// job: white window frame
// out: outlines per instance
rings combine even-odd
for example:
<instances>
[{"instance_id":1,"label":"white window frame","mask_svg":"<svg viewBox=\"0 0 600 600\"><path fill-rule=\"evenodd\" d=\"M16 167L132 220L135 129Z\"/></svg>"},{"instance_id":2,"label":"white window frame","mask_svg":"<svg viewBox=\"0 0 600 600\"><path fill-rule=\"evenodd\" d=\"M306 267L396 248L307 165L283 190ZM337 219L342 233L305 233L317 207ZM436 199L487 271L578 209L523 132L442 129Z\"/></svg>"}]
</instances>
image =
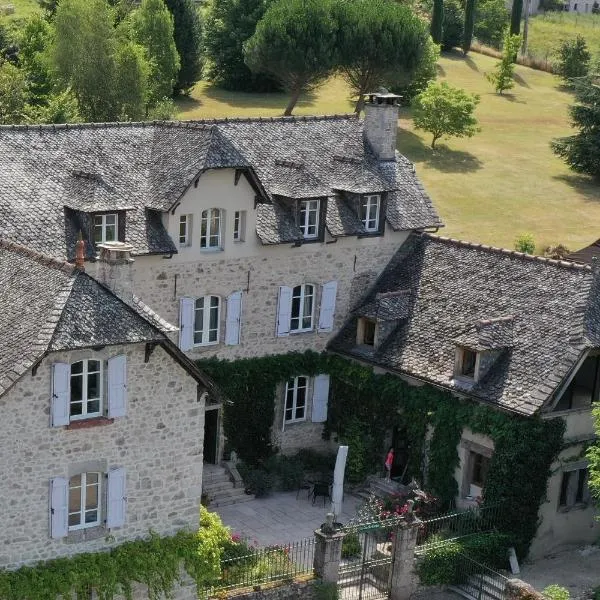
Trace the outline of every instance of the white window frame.
<instances>
[{"instance_id":1,"label":"white window frame","mask_svg":"<svg viewBox=\"0 0 600 600\"><path fill-rule=\"evenodd\" d=\"M304 239L317 239L319 236L319 223L320 201L312 199L314 200L304 200L300 201L299 212L299 227L302 233ZM314 224L310 224L311 215L314 214L315 220ZM309 231L314 227L314 232Z\"/></svg>"},{"instance_id":2,"label":"white window frame","mask_svg":"<svg viewBox=\"0 0 600 600\"><path fill-rule=\"evenodd\" d=\"M296 286L292 289L292 299L290 317L290 333L295 333L312 331L314 327L314 319L316 299L316 285L307 283ZM310 315L305 313L304 311L306 298L309 296L311 297ZM309 315L310 317L310 325L307 327L301 327L302 323ZM294 316L294 303L297 298L298 300L298 313L297 317ZM298 320L298 327L294 328L293 323L296 318ZM307 292L309 287L311 289L310 294Z\"/></svg>"},{"instance_id":3,"label":"white window frame","mask_svg":"<svg viewBox=\"0 0 600 600\"><path fill-rule=\"evenodd\" d=\"M559 512L567 512L574 509L579 509L587 507L590 503L589 474L590 476L589 464L585 461L579 461L568 465L564 465L561 474L558 491L558 497L557 508ZM560 504L564 483L564 479L567 474L569 478L573 477L573 473L579 479L583 470L584 472L584 480L582 488L582 497L578 502L577 497L577 488L578 480L576 486L571 487L567 481L566 500L565 504Z\"/></svg>"},{"instance_id":4,"label":"white window frame","mask_svg":"<svg viewBox=\"0 0 600 600\"><path fill-rule=\"evenodd\" d=\"M94 241L96 244L109 242L118 241L118 213L107 213L105 214L98 214L94 215ZM107 231L110 227L114 227L114 238L109 240L106 235ZM114 218L114 223L107 224L107 220L110 216ZM98 240L96 234L100 230L100 235Z\"/></svg>"},{"instance_id":5,"label":"white window frame","mask_svg":"<svg viewBox=\"0 0 600 600\"><path fill-rule=\"evenodd\" d=\"M82 359L82 360L71 363L70 384L70 388L71 392L69 398L69 420L74 421L102 416L103 412L104 384L104 361L100 359ZM88 366L90 361L98 362L99 366L99 371L93 371L93 373L99 373L99 398L88 398L88 380L89 370ZM72 382L74 377L81 377L82 381L81 390L81 401L73 401L72 396L73 387ZM73 403L78 403L81 402L82 410L81 415L75 415L71 414L71 407ZM88 412L88 402L98 400L99 410L95 412ZM83 363L82 373L72 374L73 366L79 363Z\"/></svg>"},{"instance_id":6,"label":"white window frame","mask_svg":"<svg viewBox=\"0 0 600 600\"><path fill-rule=\"evenodd\" d=\"M381 197L380 195L364 195L361 200L361 220L366 231L370 233L379 232Z\"/></svg>"},{"instance_id":7,"label":"white window frame","mask_svg":"<svg viewBox=\"0 0 600 600\"><path fill-rule=\"evenodd\" d=\"M178 229L178 242L179 247L187 247L191 245L192 235L192 215L188 214L183 214L179 216ZM182 225L183 227L183 234L182 231Z\"/></svg>"},{"instance_id":8,"label":"white window frame","mask_svg":"<svg viewBox=\"0 0 600 600\"><path fill-rule=\"evenodd\" d=\"M246 214L246 210L234 211L233 242L241 242L245 241Z\"/></svg>"},{"instance_id":9,"label":"white window frame","mask_svg":"<svg viewBox=\"0 0 600 600\"><path fill-rule=\"evenodd\" d=\"M310 383L310 378L304 375L300 375L289 379L286 383L283 410L284 408L284 425L299 422L307 421L308 403ZM301 408L303 409L303 416L298 418L296 415L300 407L298 407L298 390L304 390L304 404ZM288 397L291 391L292 406L288 409ZM288 410L292 410L292 418L288 419L287 414ZM304 384L300 386L301 380L304 380ZM290 382L293 385L290 387Z\"/></svg>"},{"instance_id":10,"label":"white window frame","mask_svg":"<svg viewBox=\"0 0 600 600\"><path fill-rule=\"evenodd\" d=\"M100 526L102 517L102 485L103 473L94 471L88 472L84 472L71 476L68 481L68 521L72 514L79 514L80 522L78 525L68 525L68 531L72 531ZM94 474L98 476L97 489L97 505L95 509L97 513L97 517L95 521L89 523L85 521L85 516L89 509L86 509L87 493L87 479L89 474ZM79 510L76 512L71 510L70 502L72 489L71 480L75 477L80 477L80 497Z\"/></svg>"},{"instance_id":11,"label":"white window frame","mask_svg":"<svg viewBox=\"0 0 600 600\"><path fill-rule=\"evenodd\" d=\"M201 250L210 251L222 250L223 210L218 208L210 208L202 211L201 213L200 236L200 246ZM209 228L215 221L217 225L216 232Z\"/></svg>"},{"instance_id":12,"label":"white window frame","mask_svg":"<svg viewBox=\"0 0 600 600\"><path fill-rule=\"evenodd\" d=\"M198 347L216 345L220 343L220 327L222 303L221 297L213 294L201 297L194 298L193 340L193 346ZM216 330L210 328L210 311L212 310L211 301L214 297L218 299L217 310L216 340L212 341L204 341L210 339L210 332ZM203 311L202 322L202 329L196 329L196 314L199 310ZM203 341L201 342L196 342L195 339L197 333L201 333ZM203 299L203 307L198 309L198 302ZM206 307L208 302L208 311Z\"/></svg>"}]
</instances>

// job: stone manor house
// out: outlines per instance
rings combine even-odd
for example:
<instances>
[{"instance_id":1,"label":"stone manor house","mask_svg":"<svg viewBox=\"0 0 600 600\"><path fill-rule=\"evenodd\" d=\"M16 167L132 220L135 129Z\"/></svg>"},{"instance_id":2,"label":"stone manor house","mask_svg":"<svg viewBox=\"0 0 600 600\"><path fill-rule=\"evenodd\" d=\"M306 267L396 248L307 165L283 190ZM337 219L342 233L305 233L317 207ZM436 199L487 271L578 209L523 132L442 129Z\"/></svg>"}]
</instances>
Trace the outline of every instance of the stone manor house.
<instances>
[{"instance_id":1,"label":"stone manor house","mask_svg":"<svg viewBox=\"0 0 600 600\"><path fill-rule=\"evenodd\" d=\"M7 417L2 422L0 497L8 508L10 526L3 529L0 567L103 547L154 530L163 533L197 522L203 463L219 463L223 450L221 397L209 380L197 369L192 359L212 356L235 359L296 351L328 349L419 384L427 383L510 412L567 420L566 448L554 467L538 539L546 548L564 541L593 539L598 533L588 498L586 460L571 460L592 437L591 404L599 394L596 274L592 269L439 238L431 234L443 225L410 162L396 151L397 96L373 93L367 100L364 122L352 116L227 120L181 123L107 124L0 128L0 401ZM320 433L327 418L329 375L283 380L277 393L273 440L286 453L306 446L325 447ZM460 504L470 503L482 490L494 443L465 429L460 445ZM24 501L30 508L26 519L21 512Z\"/></svg>"}]
</instances>

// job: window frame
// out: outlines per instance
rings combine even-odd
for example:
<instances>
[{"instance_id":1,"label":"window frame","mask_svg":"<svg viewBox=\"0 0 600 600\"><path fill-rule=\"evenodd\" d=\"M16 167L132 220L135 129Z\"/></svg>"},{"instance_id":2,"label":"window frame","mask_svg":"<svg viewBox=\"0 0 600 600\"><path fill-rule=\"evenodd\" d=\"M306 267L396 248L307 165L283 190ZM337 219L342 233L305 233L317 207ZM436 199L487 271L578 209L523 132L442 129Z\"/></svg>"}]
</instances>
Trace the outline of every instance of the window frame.
<instances>
[{"instance_id":1,"label":"window frame","mask_svg":"<svg viewBox=\"0 0 600 600\"><path fill-rule=\"evenodd\" d=\"M70 363L71 371L69 376L70 380L69 417L70 422L94 418L102 417L104 413L104 381L105 375L104 360L97 358L86 358ZM88 366L90 361L99 363L99 370L91 373L98 373L99 383L99 391L98 398L89 399L88 394L88 388L89 382L88 377L90 373ZM81 387L81 400L74 402L72 398L73 388L73 377L81 377L82 382ZM81 403L82 411L80 415L72 415L71 408L74 403ZM91 401L98 401L99 409L97 412L88 412L88 403ZM73 374L73 366L79 363L83 363L82 372Z\"/></svg>"},{"instance_id":2,"label":"window frame","mask_svg":"<svg viewBox=\"0 0 600 600\"><path fill-rule=\"evenodd\" d=\"M558 491L557 508L557 512L567 512L571 510L587 508L590 504L591 498L589 487L589 465L585 461L574 463L562 468L560 483ZM577 473L577 483L574 494L570 491L569 480L574 473ZM563 504L563 497L565 501Z\"/></svg>"},{"instance_id":3,"label":"window frame","mask_svg":"<svg viewBox=\"0 0 600 600\"><path fill-rule=\"evenodd\" d=\"M314 330L314 323L316 299L316 293L317 285L309 283L305 283L292 287L292 298L290 314L290 334L295 333L309 332ZM310 323L310 327L299 327L303 322L309 316L303 312L307 296L310 296L305 292L309 286L312 289L310 294L311 300ZM298 298L298 316L294 317L294 300ZM298 321L299 328L294 328L293 325L294 320ZM295 295L298 288L300 290L299 295Z\"/></svg>"},{"instance_id":4,"label":"window frame","mask_svg":"<svg viewBox=\"0 0 600 600\"><path fill-rule=\"evenodd\" d=\"M360 219L367 233L380 233L381 209L381 194L368 194L361 197L360 208ZM371 203L371 199L376 199L375 208L375 216L374 218L370 215L373 206ZM374 221L374 226L368 226L369 221Z\"/></svg>"},{"instance_id":5,"label":"window frame","mask_svg":"<svg viewBox=\"0 0 600 600\"><path fill-rule=\"evenodd\" d=\"M357 324L357 345L361 345L370 347L375 348L377 341L378 329L378 325L376 320L368 317L359 317ZM365 341L365 336L368 326L370 329L371 325L373 328L373 342L371 343Z\"/></svg>"},{"instance_id":6,"label":"window frame","mask_svg":"<svg viewBox=\"0 0 600 600\"><path fill-rule=\"evenodd\" d=\"M234 242L245 242L246 217L246 210L238 210L234 212L233 239Z\"/></svg>"},{"instance_id":7,"label":"window frame","mask_svg":"<svg viewBox=\"0 0 600 600\"><path fill-rule=\"evenodd\" d=\"M461 346L457 346L456 349L455 355L454 376L456 380L473 383L478 381L480 358L480 352ZM467 354L472 354L474 357L473 371L472 375L465 372L466 358Z\"/></svg>"},{"instance_id":8,"label":"window frame","mask_svg":"<svg viewBox=\"0 0 600 600\"><path fill-rule=\"evenodd\" d=\"M284 425L307 421L309 399L310 381L311 377L304 375L299 375L290 378L286 381L283 407L284 417L283 419ZM298 394L299 390L303 390L304 394L304 403L300 408L298 405ZM303 417L297 417L297 411L303 409ZM288 401L291 392L292 405L288 409ZM287 414L290 409L292 412L292 418L288 419ZM299 385L301 379L304 379L304 385ZM290 382L293 385L290 387Z\"/></svg>"},{"instance_id":9,"label":"window frame","mask_svg":"<svg viewBox=\"0 0 600 600\"><path fill-rule=\"evenodd\" d=\"M193 347L200 347L216 345L220 344L221 332L221 320L222 300L221 296L211 294L194 298L194 316L192 337ZM217 298L217 328L210 328L210 311L214 308L210 305L212 298ZM196 315L199 310L203 311L202 322L202 329L196 329ZM196 342L196 333L202 333L202 338L207 337L209 341ZM216 331L216 340L210 341L210 331ZM197 304L202 299L204 306L199 309ZM207 301L209 303L208 312L206 306Z\"/></svg>"},{"instance_id":10,"label":"window frame","mask_svg":"<svg viewBox=\"0 0 600 600\"><path fill-rule=\"evenodd\" d=\"M313 198L312 199L300 200L298 206L298 226L302 234L303 239L309 241L318 240L320 236L320 224L321 220L320 216L321 208L321 200ZM315 217L315 221L314 224L310 225L310 215L314 213ZM314 234L309 234L308 231L309 227L314 227ZM314 203L316 205L315 209L309 206Z\"/></svg>"},{"instance_id":11,"label":"window frame","mask_svg":"<svg viewBox=\"0 0 600 600\"><path fill-rule=\"evenodd\" d=\"M93 214L93 221L92 225L93 229L93 236L94 244L103 244L109 242L114 242L119 241L119 216L117 212L112 213L97 213ZM108 227L114 227L114 239L107 239L106 232ZM107 224L106 221L108 217L114 217L114 224ZM100 239L96 239L96 233L99 227L100 228L101 234ZM100 219L100 223L96 223L98 219Z\"/></svg>"},{"instance_id":12,"label":"window frame","mask_svg":"<svg viewBox=\"0 0 600 600\"><path fill-rule=\"evenodd\" d=\"M97 471L88 471L71 475L68 479L68 509L67 522L68 532L91 528L102 525L102 500L103 486L102 481L105 473ZM87 500L87 489L89 486L87 482L88 476L92 474L97 475L96 510L97 516L96 520L89 523L85 521L86 512L90 510L86 508ZM76 477L80 477L80 486L74 486L80 488L79 509L76 513L71 511L71 492L72 486L70 481ZM70 525L69 521L72 514L79 514L80 522L78 525Z\"/></svg>"},{"instance_id":13,"label":"window frame","mask_svg":"<svg viewBox=\"0 0 600 600\"><path fill-rule=\"evenodd\" d=\"M200 249L203 251L216 251L223 250L223 232L224 210L222 209L213 207L201 211L200 228ZM217 227L217 233L213 233L209 227L215 219L218 224ZM216 238L217 244L212 244L211 242L212 238Z\"/></svg>"},{"instance_id":14,"label":"window frame","mask_svg":"<svg viewBox=\"0 0 600 600\"><path fill-rule=\"evenodd\" d=\"M179 214L178 231L178 247L190 247L192 244L192 214ZM186 226L185 227L185 234L182 235L182 225Z\"/></svg>"}]
</instances>

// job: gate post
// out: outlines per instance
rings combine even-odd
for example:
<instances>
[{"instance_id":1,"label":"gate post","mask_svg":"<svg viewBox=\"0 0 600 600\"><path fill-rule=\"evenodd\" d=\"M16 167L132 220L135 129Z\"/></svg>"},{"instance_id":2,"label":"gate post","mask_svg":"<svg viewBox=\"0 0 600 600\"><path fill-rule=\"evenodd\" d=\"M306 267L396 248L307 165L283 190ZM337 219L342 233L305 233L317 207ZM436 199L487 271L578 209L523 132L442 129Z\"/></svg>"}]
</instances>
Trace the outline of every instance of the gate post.
<instances>
[{"instance_id":1,"label":"gate post","mask_svg":"<svg viewBox=\"0 0 600 600\"><path fill-rule=\"evenodd\" d=\"M315 530L315 543L314 562L313 564L316 576L325 582L337 583L338 579L339 565L341 560L342 544L345 533L333 531L333 514L329 513L326 518L327 522L319 529Z\"/></svg>"},{"instance_id":2,"label":"gate post","mask_svg":"<svg viewBox=\"0 0 600 600\"><path fill-rule=\"evenodd\" d=\"M419 528L421 523L420 519L414 518L414 520L403 522L399 525L395 532L390 579L390 600L408 600L416 590L418 586L417 577L414 569L415 563L415 550Z\"/></svg>"}]
</instances>

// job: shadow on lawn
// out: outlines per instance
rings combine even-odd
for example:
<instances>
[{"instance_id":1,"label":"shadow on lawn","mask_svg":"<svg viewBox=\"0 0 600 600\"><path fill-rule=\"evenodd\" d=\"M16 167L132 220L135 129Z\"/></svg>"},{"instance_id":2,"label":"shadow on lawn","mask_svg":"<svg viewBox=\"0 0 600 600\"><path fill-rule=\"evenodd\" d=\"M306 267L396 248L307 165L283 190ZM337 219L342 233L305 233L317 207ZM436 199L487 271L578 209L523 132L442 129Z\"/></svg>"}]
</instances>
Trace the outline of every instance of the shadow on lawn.
<instances>
[{"instance_id":1,"label":"shadow on lawn","mask_svg":"<svg viewBox=\"0 0 600 600\"><path fill-rule=\"evenodd\" d=\"M526 88L530 89L529 85L526 81L520 74L514 72L513 77L515 82L519 85Z\"/></svg>"},{"instance_id":2,"label":"shadow on lawn","mask_svg":"<svg viewBox=\"0 0 600 600\"><path fill-rule=\"evenodd\" d=\"M589 176L572 173L553 176L553 178L557 180L565 183L584 196L588 201L595 202L600 202L600 181Z\"/></svg>"},{"instance_id":3,"label":"shadow on lawn","mask_svg":"<svg viewBox=\"0 0 600 600\"><path fill-rule=\"evenodd\" d=\"M283 112L289 100L289 95L281 92L259 93L237 92L232 92L213 86L207 86L203 91L203 95L216 101L238 108L266 108L279 109ZM313 92L302 94L295 108L305 106L311 106L315 104L316 96Z\"/></svg>"},{"instance_id":4,"label":"shadow on lawn","mask_svg":"<svg viewBox=\"0 0 600 600\"><path fill-rule=\"evenodd\" d=\"M401 153L415 163L425 163L430 167L442 172L449 173L466 173L475 171L483 167L483 164L478 157L468 152L460 150L453 150L438 141L436 148L432 149L422 141L420 137L410 131L404 130L398 130L398 148Z\"/></svg>"}]
</instances>

